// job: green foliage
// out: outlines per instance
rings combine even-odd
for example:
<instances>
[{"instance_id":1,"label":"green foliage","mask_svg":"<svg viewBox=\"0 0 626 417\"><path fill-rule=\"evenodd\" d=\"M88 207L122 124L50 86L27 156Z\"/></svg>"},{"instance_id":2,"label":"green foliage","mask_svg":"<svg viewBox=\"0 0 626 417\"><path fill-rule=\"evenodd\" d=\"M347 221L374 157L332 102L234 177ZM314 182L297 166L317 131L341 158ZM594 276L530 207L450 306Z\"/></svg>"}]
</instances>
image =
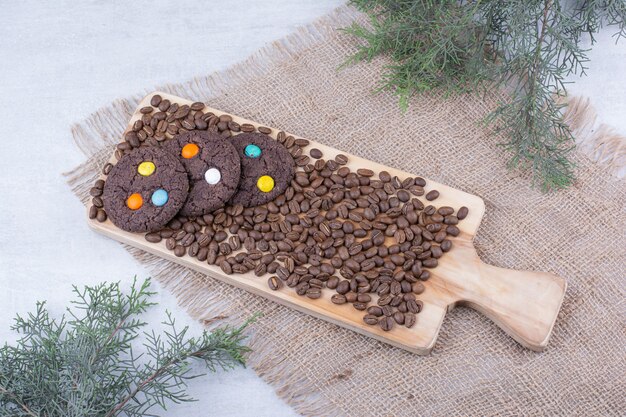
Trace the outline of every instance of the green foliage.
<instances>
[{"instance_id":1,"label":"green foliage","mask_svg":"<svg viewBox=\"0 0 626 417\"><path fill-rule=\"evenodd\" d=\"M575 144L570 129L563 121L559 97L566 93L565 78L571 74L584 74L588 51L580 47L581 35L588 33L593 37L603 23L618 26L617 39L626 35L626 1L622 0L506 0L461 1L373 0L351 0L352 4L369 15L371 20L368 27L355 23L344 31L365 41L346 63L369 61L379 55L388 55L392 61L385 69L377 90L391 90L398 96L401 109L407 109L411 95L437 88L452 93L498 89L509 92L511 97L485 119L508 139L501 145L512 154L509 166L531 169L534 183L546 191L565 187L572 184L574 167L569 155Z\"/></svg>"},{"instance_id":2,"label":"green foliage","mask_svg":"<svg viewBox=\"0 0 626 417\"><path fill-rule=\"evenodd\" d=\"M37 304L36 311L25 318L18 316L12 329L22 334L15 346L6 344L0 350L0 416L145 416L157 406L165 410L167 401L178 403L194 400L185 393L186 381L202 375L193 370L193 361L203 364L211 371L245 365L245 355L250 349L244 345L244 330L250 321L237 328L222 327L210 332L204 331L200 337L187 337L188 327L178 330L170 313L164 323L166 329L163 334L141 331L147 325L137 317L156 303L148 301L154 293L149 290L150 280L138 286L136 280L127 296L120 289L119 283L99 285L95 287L74 288L76 299L68 310L68 315L58 320L51 318L43 302ZM133 349L141 335L144 339L142 353L137 355Z\"/></svg>"}]
</instances>

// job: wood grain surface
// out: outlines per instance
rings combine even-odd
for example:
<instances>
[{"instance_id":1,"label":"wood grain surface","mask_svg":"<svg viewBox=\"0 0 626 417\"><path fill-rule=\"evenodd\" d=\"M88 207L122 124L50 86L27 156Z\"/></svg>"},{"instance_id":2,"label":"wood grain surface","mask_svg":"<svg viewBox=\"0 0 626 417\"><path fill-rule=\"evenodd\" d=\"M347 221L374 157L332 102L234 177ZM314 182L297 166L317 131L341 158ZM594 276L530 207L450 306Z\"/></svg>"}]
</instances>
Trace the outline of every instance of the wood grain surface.
<instances>
[{"instance_id":1,"label":"wood grain surface","mask_svg":"<svg viewBox=\"0 0 626 417\"><path fill-rule=\"evenodd\" d=\"M483 313L523 346L538 351L545 348L562 302L566 288L565 279L549 273L513 270L500 268L483 263L477 255L472 242L484 214L485 204L479 197L427 179L426 192L436 188L441 196L433 202L435 206L469 207L469 214L458 226L462 233L453 239L453 249L440 258L438 267L431 269L431 278L425 282L426 291L417 297L424 302L424 309L418 314L415 326L409 329L402 326L394 326L393 331L385 332L377 326L366 325L362 320L363 312L356 310L349 305L334 305L329 298L336 292L325 289L321 298L313 300L305 297L298 296L292 288L284 287L276 292L267 287L267 279L256 277L253 273L225 275L219 267L207 264L189 256L177 257L165 247L165 243L148 243L141 234L126 232L116 227L108 220L103 223L87 219L90 226L96 231L114 239L190 268L214 278L295 309L418 354L428 354L434 346L445 314L457 305L466 305ZM305 151L313 147L320 149L324 154L324 158L331 159L341 152L349 157L348 166L353 170L366 167L376 172L385 170L401 179L419 174L405 172L354 156L322 144L311 142ZM161 92L154 92L144 98L129 121L127 130L141 115L138 109L149 104L150 98L157 93L175 103L191 105L191 101ZM231 115L238 124L248 123L259 127L258 123ZM205 112L209 111L219 115L225 113L215 109L205 108ZM273 128L271 136L275 137L280 130Z\"/></svg>"}]
</instances>

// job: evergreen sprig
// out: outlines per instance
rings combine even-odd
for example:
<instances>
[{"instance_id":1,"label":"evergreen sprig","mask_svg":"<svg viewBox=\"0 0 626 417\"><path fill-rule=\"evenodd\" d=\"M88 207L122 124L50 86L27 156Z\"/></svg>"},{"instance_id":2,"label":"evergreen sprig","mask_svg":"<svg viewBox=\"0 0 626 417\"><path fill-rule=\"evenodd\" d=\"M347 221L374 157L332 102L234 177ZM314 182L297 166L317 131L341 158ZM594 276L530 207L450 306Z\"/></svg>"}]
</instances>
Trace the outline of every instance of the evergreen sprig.
<instances>
[{"instance_id":1,"label":"evergreen sprig","mask_svg":"<svg viewBox=\"0 0 626 417\"><path fill-rule=\"evenodd\" d=\"M172 316L168 311L163 334L142 331L146 324L138 317L156 303L151 302L150 280L146 280L139 286L135 280L129 293L124 295L118 283L73 289L76 299L63 317L57 320L51 317L43 302L37 302L36 311L24 317L18 315L12 328L22 336L14 345L5 344L0 350L0 416L147 416L156 406L166 410L167 402L181 403L194 400L185 392L187 381L203 375L193 370L194 362L202 363L208 370L230 369L237 365L245 365L245 356L251 350L244 345L244 329L254 318L239 327L221 327L197 337L188 337L188 326L179 331ZM139 341L141 335L144 339L142 353L137 354L133 348Z\"/></svg>"},{"instance_id":2,"label":"evergreen sprig","mask_svg":"<svg viewBox=\"0 0 626 417\"><path fill-rule=\"evenodd\" d=\"M501 145L512 154L510 166L530 169L534 183L546 191L566 187L574 181L573 165L570 153L575 144L570 127L564 123L560 97L566 94L565 79L572 74L584 74L589 52L580 46L581 37L585 32L593 36L603 24L617 26L616 39L626 36L626 0L495 0L469 1L447 0L442 1L410 0L351 0L352 4L370 16L370 26L355 23L344 31L365 41L346 62L369 61L379 55L389 55L393 63L386 67L376 91L391 90L398 96L400 107L406 109L412 95L436 88L444 90L447 94L474 91L505 90L511 97L486 117L485 121L508 139Z\"/></svg>"}]
</instances>

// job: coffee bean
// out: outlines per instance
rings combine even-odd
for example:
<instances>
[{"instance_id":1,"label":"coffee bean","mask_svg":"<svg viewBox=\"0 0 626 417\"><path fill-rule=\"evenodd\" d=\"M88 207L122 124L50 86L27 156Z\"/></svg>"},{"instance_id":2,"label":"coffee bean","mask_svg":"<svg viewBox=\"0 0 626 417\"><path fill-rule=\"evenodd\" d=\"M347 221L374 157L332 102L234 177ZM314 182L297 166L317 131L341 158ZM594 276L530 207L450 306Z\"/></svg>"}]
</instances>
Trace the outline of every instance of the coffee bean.
<instances>
[{"instance_id":1,"label":"coffee bean","mask_svg":"<svg viewBox=\"0 0 626 417\"><path fill-rule=\"evenodd\" d=\"M379 317L383 315L383 312L381 307L377 306L370 306L367 310L369 314Z\"/></svg>"},{"instance_id":2,"label":"coffee bean","mask_svg":"<svg viewBox=\"0 0 626 417\"><path fill-rule=\"evenodd\" d=\"M312 288L307 289L305 294L308 298L313 299L317 299L321 297L321 290L320 288L312 287Z\"/></svg>"},{"instance_id":3,"label":"coffee bean","mask_svg":"<svg viewBox=\"0 0 626 417\"><path fill-rule=\"evenodd\" d=\"M469 212L469 209L466 207L464 206L460 208L457 213L457 218L460 220L462 220L466 218Z\"/></svg>"},{"instance_id":4,"label":"coffee bean","mask_svg":"<svg viewBox=\"0 0 626 417\"><path fill-rule=\"evenodd\" d=\"M273 276L268 279L268 285L270 289L275 291L281 288L283 285L282 281L276 276Z\"/></svg>"},{"instance_id":5,"label":"coffee bean","mask_svg":"<svg viewBox=\"0 0 626 417\"><path fill-rule=\"evenodd\" d=\"M367 306L367 304L366 303L362 303L357 301L352 304L355 309L361 311L362 311L366 310Z\"/></svg>"},{"instance_id":6,"label":"coffee bean","mask_svg":"<svg viewBox=\"0 0 626 417\"><path fill-rule=\"evenodd\" d=\"M399 190L397 193L397 195L398 199L402 202L406 202L410 200L410 193L404 190Z\"/></svg>"},{"instance_id":7,"label":"coffee bean","mask_svg":"<svg viewBox=\"0 0 626 417\"><path fill-rule=\"evenodd\" d=\"M156 94L151 98L150 102L151 106L156 107L158 107L162 100L162 98L160 95Z\"/></svg>"},{"instance_id":8,"label":"coffee bean","mask_svg":"<svg viewBox=\"0 0 626 417\"><path fill-rule=\"evenodd\" d=\"M256 129L253 125L249 124L241 124L240 128L242 132L251 133L249 132L254 132Z\"/></svg>"},{"instance_id":9,"label":"coffee bean","mask_svg":"<svg viewBox=\"0 0 626 417\"><path fill-rule=\"evenodd\" d=\"M427 193L425 197L428 201L432 201L438 198L439 196L439 192L436 190L431 190L431 191Z\"/></svg>"},{"instance_id":10,"label":"coffee bean","mask_svg":"<svg viewBox=\"0 0 626 417\"><path fill-rule=\"evenodd\" d=\"M318 149L316 148L312 148L309 152L310 156L315 159L319 159L323 157L323 153Z\"/></svg>"},{"instance_id":11,"label":"coffee bean","mask_svg":"<svg viewBox=\"0 0 626 417\"><path fill-rule=\"evenodd\" d=\"M184 256L186 253L186 247L182 245L176 245L173 252L174 252L175 256L180 257Z\"/></svg>"},{"instance_id":12,"label":"coffee bean","mask_svg":"<svg viewBox=\"0 0 626 417\"><path fill-rule=\"evenodd\" d=\"M347 156L346 156L342 154L337 154L334 159L336 163L340 165L344 165L347 164L348 160Z\"/></svg>"},{"instance_id":13,"label":"coffee bean","mask_svg":"<svg viewBox=\"0 0 626 417\"><path fill-rule=\"evenodd\" d=\"M107 216L104 210L102 209L98 209L96 216L96 220L101 223L106 221L107 220Z\"/></svg>"},{"instance_id":14,"label":"coffee bean","mask_svg":"<svg viewBox=\"0 0 626 417\"><path fill-rule=\"evenodd\" d=\"M378 319L376 316L369 314L368 314L363 317L363 320L366 324L371 325L375 325L378 323Z\"/></svg>"},{"instance_id":15,"label":"coffee bean","mask_svg":"<svg viewBox=\"0 0 626 417\"><path fill-rule=\"evenodd\" d=\"M158 232L155 232L151 233L147 233L145 236L145 240L151 243L157 243L161 241L162 240L162 236Z\"/></svg>"},{"instance_id":16,"label":"coffee bean","mask_svg":"<svg viewBox=\"0 0 626 417\"><path fill-rule=\"evenodd\" d=\"M412 284L412 291L416 294L420 294L424 292L425 288L424 284L418 281Z\"/></svg>"},{"instance_id":17,"label":"coffee bean","mask_svg":"<svg viewBox=\"0 0 626 417\"><path fill-rule=\"evenodd\" d=\"M438 264L438 263L437 259L433 258L429 258L422 261L422 265L427 268L435 268Z\"/></svg>"},{"instance_id":18,"label":"coffee bean","mask_svg":"<svg viewBox=\"0 0 626 417\"><path fill-rule=\"evenodd\" d=\"M375 174L374 173L372 170L363 168L359 168L361 169L357 169L357 174L360 175L364 177L371 177Z\"/></svg>"},{"instance_id":19,"label":"coffee bean","mask_svg":"<svg viewBox=\"0 0 626 417\"><path fill-rule=\"evenodd\" d=\"M404 314L403 313L398 311L399 312L395 312L392 317L396 323L400 325L404 324L405 318Z\"/></svg>"},{"instance_id":20,"label":"coffee bean","mask_svg":"<svg viewBox=\"0 0 626 417\"><path fill-rule=\"evenodd\" d=\"M377 302L379 306L384 306L389 305L393 298L393 295L389 294L382 295L384 296L379 297L378 302Z\"/></svg>"},{"instance_id":21,"label":"coffee bean","mask_svg":"<svg viewBox=\"0 0 626 417\"><path fill-rule=\"evenodd\" d=\"M446 227L446 231L449 235L457 237L460 233L460 229L457 226L453 225Z\"/></svg>"},{"instance_id":22,"label":"coffee bean","mask_svg":"<svg viewBox=\"0 0 626 417\"><path fill-rule=\"evenodd\" d=\"M391 317L382 317L379 321L379 325L383 331L389 331L393 328L394 322L393 318Z\"/></svg>"},{"instance_id":23,"label":"coffee bean","mask_svg":"<svg viewBox=\"0 0 626 417\"><path fill-rule=\"evenodd\" d=\"M190 109L196 111L198 111L204 109L205 105L204 103L200 102L194 102L194 103L190 105Z\"/></svg>"},{"instance_id":24,"label":"coffee bean","mask_svg":"<svg viewBox=\"0 0 626 417\"><path fill-rule=\"evenodd\" d=\"M103 192L102 188L92 187L90 190L89 194L93 197L97 197L101 196Z\"/></svg>"},{"instance_id":25,"label":"coffee bean","mask_svg":"<svg viewBox=\"0 0 626 417\"><path fill-rule=\"evenodd\" d=\"M407 302L407 307L410 313L417 314L422 310L423 306L423 302L419 300L411 300Z\"/></svg>"},{"instance_id":26,"label":"coffee bean","mask_svg":"<svg viewBox=\"0 0 626 417\"><path fill-rule=\"evenodd\" d=\"M416 321L416 315L410 312L406 312L408 313L404 313L404 326L408 328L411 328L415 325Z\"/></svg>"},{"instance_id":27,"label":"coffee bean","mask_svg":"<svg viewBox=\"0 0 626 417\"><path fill-rule=\"evenodd\" d=\"M341 294L333 294L335 295L331 296L331 302L338 305L345 304L347 301L345 296Z\"/></svg>"},{"instance_id":28,"label":"coffee bean","mask_svg":"<svg viewBox=\"0 0 626 417\"><path fill-rule=\"evenodd\" d=\"M91 205L89 211L89 216L88 214L89 219L96 219L98 212L98 207L94 206L96 205Z\"/></svg>"}]
</instances>

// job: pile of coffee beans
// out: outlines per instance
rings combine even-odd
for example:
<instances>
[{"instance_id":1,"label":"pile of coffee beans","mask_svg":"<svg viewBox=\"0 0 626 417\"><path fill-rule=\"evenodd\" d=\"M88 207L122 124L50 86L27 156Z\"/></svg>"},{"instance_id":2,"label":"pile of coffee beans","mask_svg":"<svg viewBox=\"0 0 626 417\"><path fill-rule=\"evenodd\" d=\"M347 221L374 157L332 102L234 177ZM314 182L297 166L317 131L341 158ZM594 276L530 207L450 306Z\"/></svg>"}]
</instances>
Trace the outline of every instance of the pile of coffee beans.
<instances>
[{"instance_id":1,"label":"pile of coffee beans","mask_svg":"<svg viewBox=\"0 0 626 417\"><path fill-rule=\"evenodd\" d=\"M412 327L424 304L416 297L426 290L423 281L427 281L440 258L453 247L451 238L459 235L458 222L468 216L468 209L426 204L437 199L440 193L434 189L425 194L426 181L420 177L399 178L385 171L377 172L364 168L353 170L347 166L348 158L341 154L326 160L322 151L313 147L305 153L310 141L295 138L281 131L277 133L276 140L284 145L294 157L298 169L290 187L272 202L254 208L232 205L201 217L190 218L178 215L161 231L145 234L145 240L154 243L162 242L178 257L191 256L210 265L218 265L225 274L253 272L258 277L268 276L267 283L270 289L292 288L298 295L314 299L320 298L324 289L335 291L330 300L335 304L346 305L363 312L363 321L387 331L396 326ZM158 146L176 134L195 129L214 131L226 137L242 132L272 133L271 128L235 123L229 115L203 112L204 104L178 105L155 94L149 106L141 109L142 118L136 122L116 149L117 158L137 147ZM104 182L99 180L91 190L93 206L89 217L106 221L100 196ZM108 163L102 171L106 176L112 167Z\"/></svg>"}]
</instances>

